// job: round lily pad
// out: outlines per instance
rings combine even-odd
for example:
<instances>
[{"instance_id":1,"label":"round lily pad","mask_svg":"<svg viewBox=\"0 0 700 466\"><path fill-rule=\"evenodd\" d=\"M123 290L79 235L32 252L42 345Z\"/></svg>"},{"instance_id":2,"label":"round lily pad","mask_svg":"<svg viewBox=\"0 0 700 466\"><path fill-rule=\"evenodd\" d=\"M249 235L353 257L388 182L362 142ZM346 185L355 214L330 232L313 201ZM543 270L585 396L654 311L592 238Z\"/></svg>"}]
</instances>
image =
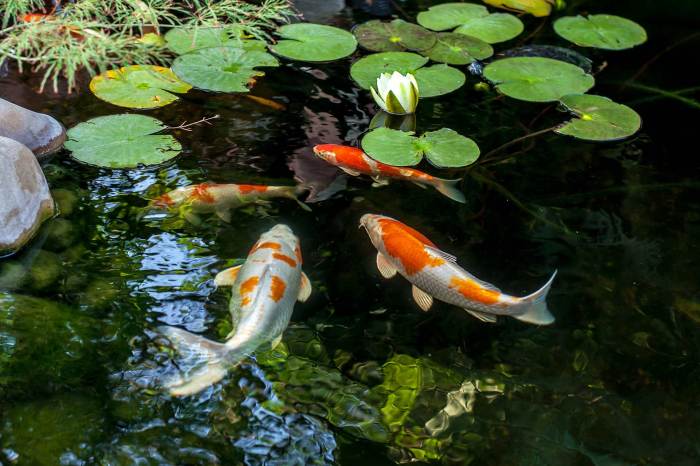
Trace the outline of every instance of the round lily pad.
<instances>
[{"instance_id":1,"label":"round lily pad","mask_svg":"<svg viewBox=\"0 0 700 466\"><path fill-rule=\"evenodd\" d=\"M67 134L68 139L65 144L66 149L72 152L72 157L81 162L102 167L115 168L133 168L143 165L152 165L161 163L178 155L181 150L181 146L174 137L167 135L158 135L154 134L168 128L160 121L151 117L135 114L121 114L99 117L95 118L79 124L69 130Z\"/></svg>"},{"instance_id":2,"label":"round lily pad","mask_svg":"<svg viewBox=\"0 0 700 466\"><path fill-rule=\"evenodd\" d=\"M575 65L552 59L539 57L514 57L495 61L484 68L483 75L497 87L499 91L510 97L527 101L540 102L555 101L565 95L586 93L594 84L594 78Z\"/></svg>"},{"instance_id":3,"label":"round lily pad","mask_svg":"<svg viewBox=\"0 0 700 466\"><path fill-rule=\"evenodd\" d=\"M577 117L556 130L557 133L571 136L581 139L596 141L606 141L623 139L632 135L638 131L641 125L641 117L632 109L627 106L616 103L606 97L594 95L569 95L561 98L560 102Z\"/></svg>"},{"instance_id":4,"label":"round lily pad","mask_svg":"<svg viewBox=\"0 0 700 466\"><path fill-rule=\"evenodd\" d=\"M188 28L182 27L172 29L165 34L165 40L169 49L175 53L180 55L204 48L215 47L236 47L251 50L265 51L266 46L265 42L258 40L246 40L241 38L241 31L237 28L220 28L196 27Z\"/></svg>"},{"instance_id":5,"label":"round lily pad","mask_svg":"<svg viewBox=\"0 0 700 466\"><path fill-rule=\"evenodd\" d=\"M565 39L580 46L612 50L618 50L627 49L643 43L648 39L645 29L633 21L619 16L600 14L599 15L563 17L554 22L553 26L556 33Z\"/></svg>"},{"instance_id":6,"label":"round lily pad","mask_svg":"<svg viewBox=\"0 0 700 466\"><path fill-rule=\"evenodd\" d=\"M214 47L200 49L178 57L174 62L172 68L175 74L183 80L200 89L222 92L248 92L248 83L255 77L265 75L255 67L275 67L279 65L278 61L271 55L265 52L257 51L247 51L240 48L228 47Z\"/></svg>"},{"instance_id":7,"label":"round lily pad","mask_svg":"<svg viewBox=\"0 0 700 466\"><path fill-rule=\"evenodd\" d=\"M349 32L335 27L310 23L297 23L285 25L278 29L277 33L282 39L276 44L270 46L270 50L279 55L289 59L310 62L322 62L340 59L351 55L357 47L357 42L354 36Z\"/></svg>"},{"instance_id":8,"label":"round lily pad","mask_svg":"<svg viewBox=\"0 0 700 466\"><path fill-rule=\"evenodd\" d=\"M431 49L420 52L434 61L455 65L462 65L469 64L476 60L482 60L492 56L494 52L492 47L487 43L479 39L461 34L451 33L438 33L435 45Z\"/></svg>"},{"instance_id":9,"label":"round lily pad","mask_svg":"<svg viewBox=\"0 0 700 466\"><path fill-rule=\"evenodd\" d=\"M492 44L507 41L516 37L523 32L524 26L521 20L515 16L507 13L496 13L481 17L475 18L458 27L454 32L478 38L484 41Z\"/></svg>"},{"instance_id":10,"label":"round lily pad","mask_svg":"<svg viewBox=\"0 0 700 466\"><path fill-rule=\"evenodd\" d=\"M89 86L91 91L99 98L115 105L124 107L142 109L161 107L179 99L171 92L180 93L185 93L193 87L178 78L170 69L158 66L148 65L133 65L114 70L110 70L93 78Z\"/></svg>"},{"instance_id":11,"label":"round lily pad","mask_svg":"<svg viewBox=\"0 0 700 466\"><path fill-rule=\"evenodd\" d=\"M443 31L457 27L470 21L475 18L484 17L489 15L488 9L482 5L470 3L445 3L430 7L427 11L420 12L417 17L417 22L422 26L435 31Z\"/></svg>"},{"instance_id":12,"label":"round lily pad","mask_svg":"<svg viewBox=\"0 0 700 466\"><path fill-rule=\"evenodd\" d=\"M376 79L383 73L391 73L398 71L403 74L413 72L427 63L428 59L415 53L405 52L384 52L368 55L358 60L352 65L350 70L351 76L363 89L368 89L372 86L376 86Z\"/></svg>"},{"instance_id":13,"label":"round lily pad","mask_svg":"<svg viewBox=\"0 0 700 466\"><path fill-rule=\"evenodd\" d=\"M593 66L593 62L589 58L574 50L567 48L555 46L554 45L527 45L499 52L498 56L509 57L540 57L549 58L570 63L580 67L587 73L591 73Z\"/></svg>"},{"instance_id":14,"label":"round lily pad","mask_svg":"<svg viewBox=\"0 0 700 466\"><path fill-rule=\"evenodd\" d=\"M418 85L420 97L429 98L447 94L456 90L463 86L467 78L462 71L444 64L440 64L418 69L414 74Z\"/></svg>"},{"instance_id":15,"label":"round lily pad","mask_svg":"<svg viewBox=\"0 0 700 466\"><path fill-rule=\"evenodd\" d=\"M362 140L362 149L373 158L383 163L395 166L409 166L418 164L422 158L422 151L415 143L418 138L414 137L412 132L404 132L383 127L374 130L368 133Z\"/></svg>"},{"instance_id":16,"label":"round lily pad","mask_svg":"<svg viewBox=\"0 0 700 466\"><path fill-rule=\"evenodd\" d=\"M537 17L543 17L551 14L552 6L556 4L556 0L483 0L483 2L495 7L523 13L528 13Z\"/></svg>"},{"instance_id":17,"label":"round lily pad","mask_svg":"<svg viewBox=\"0 0 700 466\"><path fill-rule=\"evenodd\" d=\"M420 140L420 144L429 162L439 168L456 167L461 167L472 164L478 159L480 152L478 145L471 139L461 135L455 131L448 128L443 128L439 130L426 133L421 136Z\"/></svg>"},{"instance_id":18,"label":"round lily pad","mask_svg":"<svg viewBox=\"0 0 700 466\"><path fill-rule=\"evenodd\" d=\"M380 52L412 50L423 50L428 49L434 45L436 40L435 33L415 24L409 23L400 19L396 19L390 22L378 20L371 20L357 26L353 32L359 44L366 49L373 51Z\"/></svg>"}]
</instances>

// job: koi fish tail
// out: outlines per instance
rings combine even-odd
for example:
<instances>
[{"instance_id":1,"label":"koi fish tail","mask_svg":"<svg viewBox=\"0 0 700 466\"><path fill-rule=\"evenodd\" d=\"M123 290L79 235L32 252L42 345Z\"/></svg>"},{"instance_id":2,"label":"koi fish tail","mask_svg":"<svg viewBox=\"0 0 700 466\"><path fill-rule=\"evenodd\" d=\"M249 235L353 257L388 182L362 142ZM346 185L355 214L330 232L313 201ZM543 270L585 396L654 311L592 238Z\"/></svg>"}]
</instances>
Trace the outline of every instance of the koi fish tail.
<instances>
[{"instance_id":1,"label":"koi fish tail","mask_svg":"<svg viewBox=\"0 0 700 466\"><path fill-rule=\"evenodd\" d=\"M461 179L455 179L451 180L438 178L435 178L431 184L441 193L451 199L458 202L462 203L466 203L466 199L462 191L460 190L458 185Z\"/></svg>"},{"instance_id":2,"label":"koi fish tail","mask_svg":"<svg viewBox=\"0 0 700 466\"><path fill-rule=\"evenodd\" d=\"M539 325L548 325L554 322L555 318L547 308L546 299L551 287L553 281L557 274L556 270L546 284L539 290L525 297L521 298L521 303L516 305L522 309L522 313L512 316L517 319L529 323Z\"/></svg>"},{"instance_id":3,"label":"koi fish tail","mask_svg":"<svg viewBox=\"0 0 700 466\"><path fill-rule=\"evenodd\" d=\"M299 206L303 209L309 212L313 210L306 204L299 199L299 195L303 194L308 190L305 186L301 185L285 187L282 193L283 196L296 201Z\"/></svg>"},{"instance_id":4,"label":"koi fish tail","mask_svg":"<svg viewBox=\"0 0 700 466\"><path fill-rule=\"evenodd\" d=\"M174 396L185 396L197 393L223 379L230 368L243 358L244 354L237 354L236 350L224 344L218 343L178 328L167 326L158 327L158 331L168 338L181 358L178 362L180 367L180 373L165 380L163 384L170 394Z\"/></svg>"}]
</instances>

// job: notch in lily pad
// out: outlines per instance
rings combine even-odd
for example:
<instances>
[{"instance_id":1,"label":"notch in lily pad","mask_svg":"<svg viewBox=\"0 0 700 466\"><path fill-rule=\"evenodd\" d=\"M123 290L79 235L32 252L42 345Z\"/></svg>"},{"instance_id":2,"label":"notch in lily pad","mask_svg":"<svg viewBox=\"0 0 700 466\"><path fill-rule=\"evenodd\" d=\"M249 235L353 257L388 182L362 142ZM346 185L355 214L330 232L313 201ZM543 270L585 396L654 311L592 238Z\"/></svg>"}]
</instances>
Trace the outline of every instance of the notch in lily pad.
<instances>
[{"instance_id":1,"label":"notch in lily pad","mask_svg":"<svg viewBox=\"0 0 700 466\"><path fill-rule=\"evenodd\" d=\"M421 26L398 19L395 19L390 22L378 20L370 20L355 27L353 32L360 46L370 51L381 52L413 50L419 51L431 48L436 43L436 36L434 32L426 29Z\"/></svg>"},{"instance_id":2,"label":"notch in lily pad","mask_svg":"<svg viewBox=\"0 0 700 466\"><path fill-rule=\"evenodd\" d=\"M72 157L80 162L91 165L109 168L135 168L140 166L160 164L177 156L181 151L181 144L171 135L155 134L169 128L160 121L154 118L143 115L133 114L120 114L94 118L79 124L68 130L65 148L72 152Z\"/></svg>"},{"instance_id":3,"label":"notch in lily pad","mask_svg":"<svg viewBox=\"0 0 700 466\"><path fill-rule=\"evenodd\" d=\"M447 128L425 133L419 137L414 136L414 132L407 132L381 127L370 132L362 139L362 148L370 156L380 162L396 166L409 166L418 164L424 156L433 165L440 168L450 168L467 166L473 163L478 159L480 152L478 145L471 139L461 135L455 131Z\"/></svg>"},{"instance_id":4,"label":"notch in lily pad","mask_svg":"<svg viewBox=\"0 0 700 466\"><path fill-rule=\"evenodd\" d=\"M647 34L644 28L635 22L622 17L604 14L563 17L554 22L553 26L556 33L565 39L580 46L611 50L619 50L628 49L646 42Z\"/></svg>"},{"instance_id":5,"label":"notch in lily pad","mask_svg":"<svg viewBox=\"0 0 700 466\"><path fill-rule=\"evenodd\" d=\"M342 29L331 26L309 23L298 23L281 26L276 33L282 38L275 44L270 46L270 50L277 55L293 60L308 62L325 62L337 60L351 55L356 49L357 41L351 33Z\"/></svg>"},{"instance_id":6,"label":"notch in lily pad","mask_svg":"<svg viewBox=\"0 0 700 466\"><path fill-rule=\"evenodd\" d=\"M641 117L630 107L617 103L606 97L594 95L569 95L561 98L561 105L577 117L555 130L556 133L591 141L611 141L623 139L632 136L641 128Z\"/></svg>"},{"instance_id":7,"label":"notch in lily pad","mask_svg":"<svg viewBox=\"0 0 700 466\"><path fill-rule=\"evenodd\" d=\"M457 33L471 36L492 44L506 41L512 39L522 33L524 29L523 23L516 17L507 13L489 13L488 9L482 5L467 3L446 3L431 7L427 10L418 14L417 21L423 27L436 31L444 31L452 29Z\"/></svg>"},{"instance_id":8,"label":"notch in lily pad","mask_svg":"<svg viewBox=\"0 0 700 466\"><path fill-rule=\"evenodd\" d=\"M167 32L164 37L168 48L177 55L181 55L205 48L216 47L235 47L249 50L266 51L267 44L261 40L247 39L243 38L243 32L240 27L184 27L174 28Z\"/></svg>"},{"instance_id":9,"label":"notch in lily pad","mask_svg":"<svg viewBox=\"0 0 700 466\"><path fill-rule=\"evenodd\" d=\"M454 65L466 65L478 60L483 60L492 56L494 52L493 48L487 43L479 39L462 34L452 33L438 33L435 45L431 48L420 53L434 61Z\"/></svg>"},{"instance_id":10,"label":"notch in lily pad","mask_svg":"<svg viewBox=\"0 0 700 466\"><path fill-rule=\"evenodd\" d=\"M161 107L179 99L174 93L186 93L193 87L179 78L168 68L151 65L133 65L114 70L109 70L102 74L95 76L91 81L89 87L92 93L99 98L112 104L123 107L138 109L147 109Z\"/></svg>"}]
</instances>

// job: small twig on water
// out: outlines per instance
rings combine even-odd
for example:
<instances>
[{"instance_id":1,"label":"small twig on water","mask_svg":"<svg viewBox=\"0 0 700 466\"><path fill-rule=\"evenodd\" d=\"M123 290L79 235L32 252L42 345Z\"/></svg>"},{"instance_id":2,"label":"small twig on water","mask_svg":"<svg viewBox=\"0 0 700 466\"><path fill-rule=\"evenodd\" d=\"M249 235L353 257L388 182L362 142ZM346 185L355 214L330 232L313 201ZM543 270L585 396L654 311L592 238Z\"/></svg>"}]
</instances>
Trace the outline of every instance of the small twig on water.
<instances>
[{"instance_id":1,"label":"small twig on water","mask_svg":"<svg viewBox=\"0 0 700 466\"><path fill-rule=\"evenodd\" d=\"M167 129L173 130L177 130L192 131L191 127L201 124L206 124L211 125L210 121L220 117L218 114L211 117L205 117L197 121L190 123L183 122L181 125L173 127L167 127Z\"/></svg>"},{"instance_id":2,"label":"small twig on water","mask_svg":"<svg viewBox=\"0 0 700 466\"><path fill-rule=\"evenodd\" d=\"M536 131L514 139L494 149L482 156L482 161L486 162L495 154L511 146L521 142L528 139L542 135L557 129L561 124L556 125L542 130Z\"/></svg>"}]
</instances>

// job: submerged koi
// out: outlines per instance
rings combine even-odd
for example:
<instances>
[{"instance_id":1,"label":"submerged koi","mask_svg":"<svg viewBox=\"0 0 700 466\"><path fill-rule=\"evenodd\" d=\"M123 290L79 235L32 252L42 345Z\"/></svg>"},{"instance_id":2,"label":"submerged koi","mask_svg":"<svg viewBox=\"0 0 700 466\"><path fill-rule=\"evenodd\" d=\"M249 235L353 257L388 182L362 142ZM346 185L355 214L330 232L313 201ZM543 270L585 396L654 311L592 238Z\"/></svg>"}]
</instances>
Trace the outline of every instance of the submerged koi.
<instances>
[{"instance_id":1,"label":"submerged koi","mask_svg":"<svg viewBox=\"0 0 700 466\"><path fill-rule=\"evenodd\" d=\"M298 188L293 186L242 185L234 184L211 184L205 183L178 188L163 195L151 201L151 208L172 209L186 207L185 217L193 223L197 223L197 214L206 213L214 213L224 221L230 222L232 210L251 203L265 204L271 198L287 198L295 200L305 210L311 209L297 198Z\"/></svg>"},{"instance_id":2,"label":"submerged koi","mask_svg":"<svg viewBox=\"0 0 700 466\"><path fill-rule=\"evenodd\" d=\"M435 298L446 303L461 307L478 319L487 322L496 322L496 316L502 315L509 316L528 323L546 325L554 322L554 317L547 308L546 298L557 271L541 289L525 297L515 297L503 293L495 286L478 279L456 264L456 258L440 250L426 237L412 228L392 218L380 215L364 214L359 224L366 229L372 243L378 251L376 262L381 275L386 278L391 278L398 272L412 284L413 298L423 311L429 310Z\"/></svg>"},{"instance_id":3,"label":"submerged koi","mask_svg":"<svg viewBox=\"0 0 700 466\"><path fill-rule=\"evenodd\" d=\"M384 184L390 179L398 179L410 181L423 187L431 186L447 197L461 203L466 203L464 194L458 189L457 185L461 179L449 180L434 177L426 173L412 168L391 166L374 160L358 148L347 146L331 144L321 144L313 148L315 154L320 158L333 165L338 167L346 173L353 176L358 176L362 174L371 176L377 183Z\"/></svg>"},{"instance_id":4,"label":"submerged koi","mask_svg":"<svg viewBox=\"0 0 700 466\"><path fill-rule=\"evenodd\" d=\"M244 264L221 272L216 276L215 283L219 286L232 286L230 306L233 328L225 343L218 343L175 327L163 326L157 329L168 338L181 355L185 356L184 366L195 366L190 371L164 382L171 395L180 396L194 394L221 380L231 368L262 345L268 343L274 348L282 340L282 335L289 323L296 301L306 301L311 293L311 283L301 268L302 263L299 240L287 225L278 224L261 236L250 252Z\"/></svg>"}]
</instances>

